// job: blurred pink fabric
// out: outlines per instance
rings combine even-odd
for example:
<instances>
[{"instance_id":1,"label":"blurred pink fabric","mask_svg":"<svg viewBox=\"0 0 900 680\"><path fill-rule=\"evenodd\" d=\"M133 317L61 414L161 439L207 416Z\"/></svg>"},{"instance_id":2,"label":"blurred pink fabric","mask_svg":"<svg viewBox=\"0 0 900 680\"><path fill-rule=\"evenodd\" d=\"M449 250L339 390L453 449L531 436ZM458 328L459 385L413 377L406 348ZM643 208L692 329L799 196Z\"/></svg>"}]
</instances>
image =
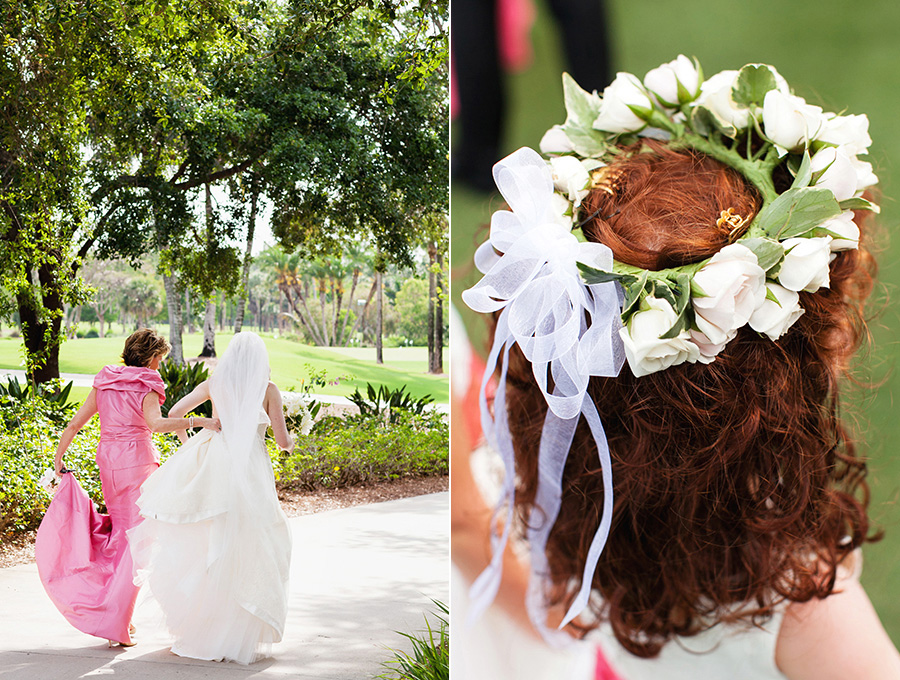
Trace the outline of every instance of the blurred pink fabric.
<instances>
[{"instance_id":1,"label":"blurred pink fabric","mask_svg":"<svg viewBox=\"0 0 900 680\"><path fill-rule=\"evenodd\" d=\"M164 384L158 373L148 367L108 366L103 368L93 381L102 431L96 457L100 473L103 494L109 515L100 514L72 474L65 474L38 530L35 551L40 578L50 598L69 622L83 632L113 641L130 643L129 627L138 591L133 582L133 564L125 533L141 521L136 504L141 485L159 466L159 457L151 442L151 434L143 415L142 401L153 390L164 401Z\"/></svg>"}]
</instances>

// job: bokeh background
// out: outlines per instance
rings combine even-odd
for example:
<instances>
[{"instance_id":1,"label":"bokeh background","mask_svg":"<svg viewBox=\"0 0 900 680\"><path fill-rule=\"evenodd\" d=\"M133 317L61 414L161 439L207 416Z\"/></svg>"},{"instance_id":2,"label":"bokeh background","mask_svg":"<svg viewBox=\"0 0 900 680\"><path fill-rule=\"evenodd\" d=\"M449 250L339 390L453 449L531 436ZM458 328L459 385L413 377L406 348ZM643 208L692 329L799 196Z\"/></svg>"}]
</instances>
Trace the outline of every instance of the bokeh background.
<instances>
[{"instance_id":1,"label":"bokeh background","mask_svg":"<svg viewBox=\"0 0 900 680\"><path fill-rule=\"evenodd\" d=\"M830 111L868 114L873 142L869 158L879 177L881 212L877 237L880 282L871 311L872 345L858 366L859 386L853 386L844 414L853 424L869 463L872 492L871 517L884 532L884 540L864 548L863 582L895 645L900 645L900 408L895 410L895 396L899 399L900 315L900 170L900 4L893 0L822 0L815 2L785 2L781 0L757 0L753 2L711 2L707 0L614 0L606 3L613 68L642 76L649 70L682 54L698 57L706 75L756 62L774 64L798 94ZM528 65L506 75L507 111L501 150L502 156L524 145L536 148L546 128L565 120L560 74L565 68L557 28L542 0L535 0L536 17L530 34L533 53ZM455 180L451 186L451 265L453 269L452 300L463 316L476 349L484 349L484 321L464 309L459 293L479 279L470 261L475 248L486 236L490 213L501 206L499 194L480 193ZM451 149L458 145L460 129L451 127ZM585 25L584 40L595 39L590 25Z\"/></svg>"}]
</instances>

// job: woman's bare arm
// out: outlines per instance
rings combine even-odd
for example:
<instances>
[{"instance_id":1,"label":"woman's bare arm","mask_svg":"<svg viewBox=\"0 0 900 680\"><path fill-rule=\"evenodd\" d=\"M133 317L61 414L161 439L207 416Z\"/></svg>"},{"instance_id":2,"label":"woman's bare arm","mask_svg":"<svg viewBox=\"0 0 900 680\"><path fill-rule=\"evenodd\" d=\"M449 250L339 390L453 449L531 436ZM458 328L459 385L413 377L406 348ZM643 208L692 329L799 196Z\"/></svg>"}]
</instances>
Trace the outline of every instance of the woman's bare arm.
<instances>
[{"instance_id":1,"label":"woman's bare arm","mask_svg":"<svg viewBox=\"0 0 900 680\"><path fill-rule=\"evenodd\" d=\"M868 680L900 680L900 655L885 631L864 589L856 578L839 579L837 586L838 591L822 600L816 599L803 603L793 603L788 606L778 637L775 654L777 667L791 680L843 680L847 678L864 678Z\"/></svg>"},{"instance_id":2,"label":"woman's bare arm","mask_svg":"<svg viewBox=\"0 0 900 680\"><path fill-rule=\"evenodd\" d=\"M270 419L274 437L277 444L282 450L291 451L294 447L294 441L287 429L284 415L282 398L279 390L274 383L269 382L266 392L265 401L266 407L265 409Z\"/></svg>"},{"instance_id":3,"label":"woman's bare arm","mask_svg":"<svg viewBox=\"0 0 900 680\"><path fill-rule=\"evenodd\" d=\"M158 395L154 392L150 392L145 396L142 404L145 421L152 432L171 432L175 431L182 442L187 440L186 430L190 425L190 418L179 417L209 398L208 385L206 380L190 393L177 402L170 410L169 417L162 417ZM221 427L218 418L193 417L193 425L220 432Z\"/></svg>"},{"instance_id":4,"label":"woman's bare arm","mask_svg":"<svg viewBox=\"0 0 900 680\"><path fill-rule=\"evenodd\" d=\"M68 424L62 434L57 449L55 459L55 470L57 475L61 474L63 464L62 459L65 452L71 443L75 436L97 411L96 392L92 387L87 398L78 411Z\"/></svg>"}]
</instances>

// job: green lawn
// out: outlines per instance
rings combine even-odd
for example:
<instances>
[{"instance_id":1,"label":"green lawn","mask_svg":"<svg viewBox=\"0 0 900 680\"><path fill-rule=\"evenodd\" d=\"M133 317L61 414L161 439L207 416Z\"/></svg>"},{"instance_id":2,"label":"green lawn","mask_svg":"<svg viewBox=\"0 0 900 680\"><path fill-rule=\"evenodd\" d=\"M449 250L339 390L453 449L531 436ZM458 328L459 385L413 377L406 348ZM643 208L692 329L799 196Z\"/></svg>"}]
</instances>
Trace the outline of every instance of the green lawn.
<instances>
[{"instance_id":1,"label":"green lawn","mask_svg":"<svg viewBox=\"0 0 900 680\"><path fill-rule=\"evenodd\" d=\"M648 70L681 54L698 57L707 75L751 62L773 63L799 94L831 111L868 114L873 142L871 158L881 181L880 288L876 294L880 302L897 299L900 280L900 240L891 234L900 220L900 209L896 197L900 179L893 171L893 160L900 156L900 5L890 0L821 0L815 3L793 3L776 0L714 3L704 0L630 2L626 0L609 1L615 68L643 75ZM897 303L884 304L871 324L874 343L861 377L877 387L859 392L848 409L863 447L870 457L873 519L885 530L885 540L866 548L863 581L894 643L900 646L900 469L900 460L892 446L900 440L900 421L892 403L900 394L900 378L896 369L900 346L900 320ZM535 60L529 69L508 78L508 118L504 148L507 153L525 145L536 148L545 129L565 119L560 82L561 62L555 32L541 3L533 35ZM484 346L484 323L464 308L459 297L462 290L477 281L478 275L470 263L474 247L485 238L491 211L500 207L500 196L486 197L452 186L452 266L454 270L453 300L465 319L477 348ZM585 37L590 39L590 27L585 27Z\"/></svg>"},{"instance_id":2,"label":"green lawn","mask_svg":"<svg viewBox=\"0 0 900 680\"><path fill-rule=\"evenodd\" d=\"M323 348L304 345L289 340L263 335L268 349L273 381L283 389L299 389L308 376L307 363L317 369L325 369L329 380L340 379L339 384L314 389L317 393L345 396L353 393L356 387L364 389L366 382L387 385L394 388L406 385L414 396L432 395L437 402L446 403L448 399L448 379L446 375L436 376L427 374L427 349L419 347L389 348L384 350L385 365L375 364L374 349L358 348L349 349ZM94 374L104 365L119 362L124 340L123 336L102 338L70 340L63 344L60 354L60 371L66 373ZM12 338L0 338L0 368L20 368L20 340ZM196 356L202 347L202 335L184 335L184 352L186 357ZM225 351L232 333L219 333L216 337L216 346L219 357ZM77 399L87 395L88 387L72 391ZM446 351L444 369L448 370Z\"/></svg>"}]
</instances>

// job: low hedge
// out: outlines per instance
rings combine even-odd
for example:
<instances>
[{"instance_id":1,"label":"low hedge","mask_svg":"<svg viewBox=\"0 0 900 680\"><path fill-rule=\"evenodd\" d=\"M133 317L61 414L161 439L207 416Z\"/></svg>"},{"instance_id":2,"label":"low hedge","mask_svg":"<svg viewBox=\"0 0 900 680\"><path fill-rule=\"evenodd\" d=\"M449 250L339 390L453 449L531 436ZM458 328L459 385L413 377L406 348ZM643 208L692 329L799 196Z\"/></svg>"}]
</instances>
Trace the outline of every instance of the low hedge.
<instances>
[{"instance_id":1,"label":"low hedge","mask_svg":"<svg viewBox=\"0 0 900 680\"><path fill-rule=\"evenodd\" d=\"M308 490L345 487L358 484L416 477L449 474L449 428L444 416L435 412L418 415L402 411L389 426L382 418L326 417L319 421L309 435L297 437L295 449L290 455L278 450L273 440L266 439L278 486L285 489ZM0 422L0 536L17 534L37 527L52 497L38 485L44 471L52 467L56 448L64 425L52 422L41 410L25 405L12 413L6 409ZM80 484L100 508L104 510L99 474L94 458L100 435L99 419L95 416L74 439L64 458L67 467L74 470ZM179 442L173 434L155 434L152 438L164 462L178 447Z\"/></svg>"},{"instance_id":2,"label":"low hedge","mask_svg":"<svg viewBox=\"0 0 900 680\"><path fill-rule=\"evenodd\" d=\"M309 490L345 487L364 483L396 480L400 478L445 475L449 473L449 428L444 416L436 411L420 415L404 411L396 412L394 423L388 425L380 418L341 417L329 416L319 421L309 436L298 438L293 453L277 453L273 463L280 487L292 489Z\"/></svg>"},{"instance_id":3,"label":"low hedge","mask_svg":"<svg viewBox=\"0 0 900 680\"><path fill-rule=\"evenodd\" d=\"M51 499L49 493L39 486L39 480L46 470L53 467L56 449L63 427L44 419L23 417L18 419L0 434L0 535L9 535L37 528ZM100 435L99 418L93 417L73 440L64 457L67 468L73 470L80 484L99 507L105 511L95 454ZM176 450L179 442L173 435L157 435L152 438L163 460Z\"/></svg>"}]
</instances>

